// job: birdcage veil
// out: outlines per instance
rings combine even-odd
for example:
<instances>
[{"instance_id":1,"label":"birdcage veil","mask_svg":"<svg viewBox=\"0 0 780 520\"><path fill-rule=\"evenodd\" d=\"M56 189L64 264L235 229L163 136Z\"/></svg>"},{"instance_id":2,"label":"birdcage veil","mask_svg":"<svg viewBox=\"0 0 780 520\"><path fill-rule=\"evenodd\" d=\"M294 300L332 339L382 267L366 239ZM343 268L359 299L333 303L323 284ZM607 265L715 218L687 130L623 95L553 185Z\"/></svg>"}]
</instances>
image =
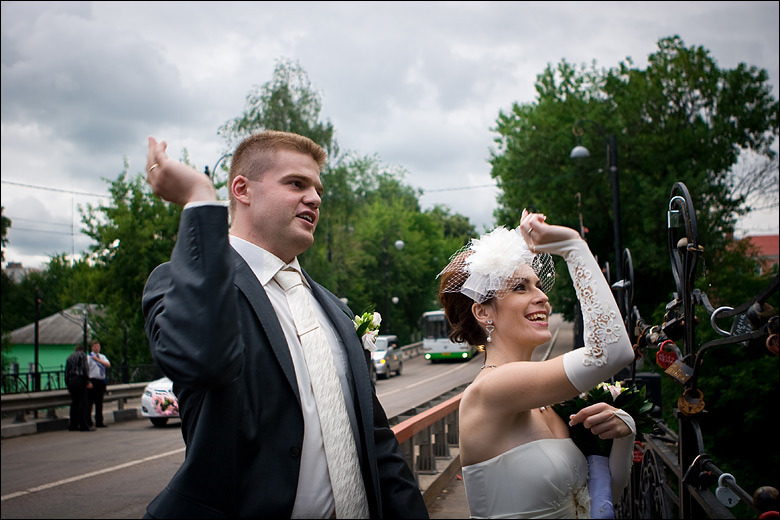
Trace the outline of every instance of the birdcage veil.
<instances>
[{"instance_id":1,"label":"birdcage veil","mask_svg":"<svg viewBox=\"0 0 780 520\"><path fill-rule=\"evenodd\" d=\"M460 292L480 304L492 297L502 298L511 292L522 277L522 265L529 265L539 277L544 292L548 292L554 284L555 278L554 261L549 253L534 254L530 250L525 241L518 231L499 226L491 232L472 240L465 246L453 254L448 265L437 276L447 275L440 292Z\"/></svg>"}]
</instances>

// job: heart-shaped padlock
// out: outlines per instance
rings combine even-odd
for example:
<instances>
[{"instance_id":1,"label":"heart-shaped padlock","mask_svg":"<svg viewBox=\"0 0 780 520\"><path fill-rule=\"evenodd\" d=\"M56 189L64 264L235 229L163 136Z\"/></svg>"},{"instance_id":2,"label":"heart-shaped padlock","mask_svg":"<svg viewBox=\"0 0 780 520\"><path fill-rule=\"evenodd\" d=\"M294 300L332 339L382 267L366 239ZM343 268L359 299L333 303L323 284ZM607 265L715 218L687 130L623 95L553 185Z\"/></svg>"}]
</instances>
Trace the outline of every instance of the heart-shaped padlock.
<instances>
[{"instance_id":1,"label":"heart-shaped padlock","mask_svg":"<svg viewBox=\"0 0 780 520\"><path fill-rule=\"evenodd\" d=\"M661 368L665 370L677 361L680 357L678 353L679 351L674 343L670 340L665 340L660 346L659 350L656 355L656 362Z\"/></svg>"},{"instance_id":2,"label":"heart-shaped padlock","mask_svg":"<svg viewBox=\"0 0 780 520\"><path fill-rule=\"evenodd\" d=\"M732 475L728 473L723 473L718 480L718 487L716 490L716 496L721 503L727 507L731 508L739 502L739 499L735 493L729 488L725 486L724 480L730 480L736 485L736 481Z\"/></svg>"}]
</instances>

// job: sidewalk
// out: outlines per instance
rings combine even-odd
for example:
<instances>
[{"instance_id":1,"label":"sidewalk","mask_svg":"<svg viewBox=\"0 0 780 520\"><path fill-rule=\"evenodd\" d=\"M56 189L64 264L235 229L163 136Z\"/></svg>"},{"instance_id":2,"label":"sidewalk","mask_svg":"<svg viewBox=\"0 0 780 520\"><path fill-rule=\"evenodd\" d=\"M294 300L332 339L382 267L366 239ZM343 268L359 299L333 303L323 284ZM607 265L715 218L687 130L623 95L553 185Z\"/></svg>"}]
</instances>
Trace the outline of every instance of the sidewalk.
<instances>
[{"instance_id":1,"label":"sidewalk","mask_svg":"<svg viewBox=\"0 0 780 520\"><path fill-rule=\"evenodd\" d=\"M469 509L465 493L465 489L460 470L455 476L436 498L435 502L429 506L429 514L431 519L458 519L469 518Z\"/></svg>"},{"instance_id":2,"label":"sidewalk","mask_svg":"<svg viewBox=\"0 0 780 520\"><path fill-rule=\"evenodd\" d=\"M37 419L32 411L24 415L25 421L17 423L15 415L9 414L1 419L1 439L39 433L62 430L67 430L69 421L69 407L61 407L56 409L56 418L48 417L48 410L39 410ZM104 421L108 425L142 418L141 407L141 397L129 399L122 410L118 410L116 401L104 403Z\"/></svg>"},{"instance_id":3,"label":"sidewalk","mask_svg":"<svg viewBox=\"0 0 780 520\"><path fill-rule=\"evenodd\" d=\"M440 519L469 518L469 512L459 460L457 447L451 447L453 457L452 461L441 461L442 469L439 474L430 476L421 476L421 488L423 492L428 488L440 488L441 492L429 501L428 509L431 519ZM40 411L38 419L34 419L32 413L27 414L25 423L15 424L13 417L2 418L2 438L63 429L68 428L68 407L57 408L57 419L46 418L46 411ZM540 360L547 354L550 358L561 355L570 350L573 344L573 327L571 323L559 322L551 343L539 346L531 359ZM104 415L107 424L142 418L140 403L140 398L127 401L124 410L116 410L116 404L112 403L104 408ZM442 471L446 467L450 471Z\"/></svg>"}]
</instances>

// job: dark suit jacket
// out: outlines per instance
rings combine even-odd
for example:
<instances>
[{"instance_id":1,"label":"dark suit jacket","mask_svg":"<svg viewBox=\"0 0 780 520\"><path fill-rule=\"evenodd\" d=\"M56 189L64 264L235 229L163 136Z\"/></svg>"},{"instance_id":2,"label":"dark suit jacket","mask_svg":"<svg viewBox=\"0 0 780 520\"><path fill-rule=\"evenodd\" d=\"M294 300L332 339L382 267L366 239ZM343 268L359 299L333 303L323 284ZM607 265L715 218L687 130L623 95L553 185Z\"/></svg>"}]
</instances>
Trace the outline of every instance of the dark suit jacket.
<instances>
[{"instance_id":1,"label":"dark suit jacket","mask_svg":"<svg viewBox=\"0 0 780 520\"><path fill-rule=\"evenodd\" d=\"M295 499L304 427L293 363L284 334L266 293L247 264L229 244L226 208L210 206L188 209L182 213L178 239L170 261L156 268L146 283L142 303L152 355L166 376L172 379L179 400L186 459L168 485L148 506L148 513L155 517L259 517L290 518ZM357 445L372 518L389 517L428 518L422 497L370 382L364 350L356 335L347 306L305 274L318 301L325 309L345 345L352 378L359 433Z\"/></svg>"}]
</instances>

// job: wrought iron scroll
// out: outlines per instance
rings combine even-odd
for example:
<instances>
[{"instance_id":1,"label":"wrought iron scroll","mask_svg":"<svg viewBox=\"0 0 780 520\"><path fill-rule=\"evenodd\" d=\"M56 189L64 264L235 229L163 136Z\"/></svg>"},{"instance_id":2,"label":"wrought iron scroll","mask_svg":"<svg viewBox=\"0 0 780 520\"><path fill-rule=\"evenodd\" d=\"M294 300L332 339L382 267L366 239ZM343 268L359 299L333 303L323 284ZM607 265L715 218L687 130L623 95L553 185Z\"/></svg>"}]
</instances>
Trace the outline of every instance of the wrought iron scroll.
<instances>
[{"instance_id":1,"label":"wrought iron scroll","mask_svg":"<svg viewBox=\"0 0 780 520\"><path fill-rule=\"evenodd\" d=\"M662 326L649 326L632 305L634 288L633 263L629 250L624 255L625 280L615 283L619 304L639 358L645 348L675 351L678 358L666 368L665 373L682 385L683 391L675 409L679 434L673 431L660 419L656 420L656 430L637 443L630 486L616 505L616 513L627 518L734 518L729 509L735 501L741 501L756 513L760 514L748 493L737 485L733 476L723 473L709 458L704 449L703 435L699 420L706 411L702 393L698 387L701 365L706 352L715 347L741 344L746 346L751 339L766 338L769 351L777 357L777 336L780 331L780 317L766 302L770 296L777 294L779 277L775 276L768 286L753 298L736 307L713 308L706 294L694 287L698 262L705 250L699 241L695 212L690 194L684 183L673 184L667 211L668 245L675 288L673 300L667 304ZM703 306L710 315L710 325L721 337L696 347L696 305ZM734 318L729 332L718 324L729 318ZM636 384L636 360L631 369L631 383ZM716 494L707 489L718 483ZM723 496L730 497L727 504Z\"/></svg>"}]
</instances>

